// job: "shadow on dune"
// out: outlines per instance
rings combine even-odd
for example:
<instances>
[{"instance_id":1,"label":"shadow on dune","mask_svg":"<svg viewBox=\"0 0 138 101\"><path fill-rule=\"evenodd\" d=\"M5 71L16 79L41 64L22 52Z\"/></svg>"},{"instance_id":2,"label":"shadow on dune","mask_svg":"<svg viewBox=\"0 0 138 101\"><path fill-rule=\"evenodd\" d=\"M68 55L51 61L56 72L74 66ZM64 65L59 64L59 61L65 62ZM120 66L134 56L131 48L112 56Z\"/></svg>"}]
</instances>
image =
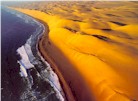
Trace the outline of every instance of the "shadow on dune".
<instances>
[{"instance_id":1,"label":"shadow on dune","mask_svg":"<svg viewBox=\"0 0 138 101\"><path fill-rule=\"evenodd\" d=\"M66 98L67 96L68 101L95 101L95 99L93 95L90 91L83 79L79 72L75 69L74 65L72 65L72 64L63 53L62 51L51 42L52 41L48 39L48 34L43 36L47 36L47 37L45 37L41 38L40 42L39 43L39 48L43 56L49 63L52 63L48 60L52 60L53 63L50 65L53 66L52 64L55 63L58 68L53 67L54 71L58 74L56 68L60 72L64 79L67 84L67 86L71 89L71 93L72 93L74 98L71 98L71 95L70 95L66 93ZM68 92L63 83L59 75L58 75L60 79L62 85L65 92ZM50 59L46 58L49 57ZM46 27L48 26L46 25L45 25ZM46 32L45 34L47 34Z\"/></svg>"}]
</instances>

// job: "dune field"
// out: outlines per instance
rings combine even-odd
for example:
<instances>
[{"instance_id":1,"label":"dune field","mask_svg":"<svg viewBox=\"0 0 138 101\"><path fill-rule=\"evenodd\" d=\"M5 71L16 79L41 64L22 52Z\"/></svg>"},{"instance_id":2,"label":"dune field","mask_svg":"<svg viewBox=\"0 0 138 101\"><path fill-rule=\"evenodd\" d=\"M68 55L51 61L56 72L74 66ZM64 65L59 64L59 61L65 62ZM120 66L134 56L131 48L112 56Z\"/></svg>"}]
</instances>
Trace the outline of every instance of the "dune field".
<instances>
[{"instance_id":1,"label":"dune field","mask_svg":"<svg viewBox=\"0 0 138 101\"><path fill-rule=\"evenodd\" d=\"M138 2L104 2L89 1L73 2L51 2L34 2L23 4L19 6L13 6L15 10L22 12L42 21L46 25L47 29L47 33L44 34L39 43L39 47L42 54L47 61L47 55L53 63L55 63L58 68L55 69L56 73L58 71L60 76L58 77L63 77L66 83L70 89L72 94L75 98L71 98L67 95L69 101L87 101L138 101L138 11Z\"/></svg>"}]
</instances>

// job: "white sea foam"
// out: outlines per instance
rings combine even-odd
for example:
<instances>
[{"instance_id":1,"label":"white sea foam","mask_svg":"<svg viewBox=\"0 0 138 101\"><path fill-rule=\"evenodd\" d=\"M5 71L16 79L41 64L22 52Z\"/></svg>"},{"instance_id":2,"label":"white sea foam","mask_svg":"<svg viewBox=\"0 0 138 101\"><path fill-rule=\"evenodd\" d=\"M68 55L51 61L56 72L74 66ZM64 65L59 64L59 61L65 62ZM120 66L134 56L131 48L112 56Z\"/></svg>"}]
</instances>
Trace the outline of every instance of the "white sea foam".
<instances>
[{"instance_id":1,"label":"white sea foam","mask_svg":"<svg viewBox=\"0 0 138 101\"><path fill-rule=\"evenodd\" d=\"M19 60L18 62L20 65L20 75L23 77L27 77L28 75L26 69L27 68L24 68L20 62Z\"/></svg>"},{"instance_id":2,"label":"white sea foam","mask_svg":"<svg viewBox=\"0 0 138 101\"><path fill-rule=\"evenodd\" d=\"M34 67L34 65L30 63L30 61L26 51L24 47L25 46L21 46L21 47L17 49L17 52L20 56L21 58L22 59L17 62L20 64L20 71L21 73L20 74L25 77L27 77L27 74L26 69L29 69Z\"/></svg>"},{"instance_id":3,"label":"white sea foam","mask_svg":"<svg viewBox=\"0 0 138 101\"><path fill-rule=\"evenodd\" d=\"M30 61L33 61L35 58L32 52L31 47L29 44L25 44L24 47Z\"/></svg>"},{"instance_id":4,"label":"white sea foam","mask_svg":"<svg viewBox=\"0 0 138 101\"><path fill-rule=\"evenodd\" d=\"M38 54L43 62L47 65L47 69L49 73L48 79L50 83L50 84L54 89L56 91L56 95L59 99L61 101L65 101L64 97L62 96L64 96L63 93L64 95L62 88L60 84L59 79L56 73L55 74L51 67L49 63L46 61L45 60L41 55L39 51L38 50ZM47 71L46 70L46 72L47 72Z\"/></svg>"},{"instance_id":5,"label":"white sea foam","mask_svg":"<svg viewBox=\"0 0 138 101\"><path fill-rule=\"evenodd\" d=\"M31 46L32 40L31 41L32 37L38 37L38 40L36 40L39 41L39 39L42 35L44 33L45 29L44 25L40 23L34 19L33 19L30 17L20 13L14 12L15 15L25 20L26 23L30 23L32 24L37 23L37 25L39 25L39 29L38 29L36 29L36 34L35 34L28 39L25 45L22 46L17 49L17 53L21 56L21 60L18 61L18 62L20 65L20 72L21 76L26 77L28 76L27 71L27 69L33 68L34 66L35 65L32 65L37 63L37 61L32 61L36 59L32 52L31 48L30 44ZM54 72L51 67L49 63L46 61L45 60L41 55L39 52L38 47L38 42L37 43L36 48L38 52L38 54L41 59L47 66L47 68L43 71L41 71L41 74L37 73L38 76L42 75L40 76L42 77L46 77L48 78L44 78L48 80L50 84L54 89L56 93L57 98L61 101L65 101L64 96L64 94L60 84L58 76ZM44 29L42 33L40 34L40 30L38 30L43 27L43 29ZM39 36L36 35L38 35L39 33Z\"/></svg>"},{"instance_id":6,"label":"white sea foam","mask_svg":"<svg viewBox=\"0 0 138 101\"><path fill-rule=\"evenodd\" d=\"M20 65L20 73L22 77L26 77L28 76L27 71L27 69L29 69L35 66L30 62L29 58L30 60L31 56L32 58L36 58L33 56L32 50L31 52L31 47L30 45L26 43L25 45L20 47L20 48L17 49L17 53L21 56L21 60L18 61L18 62ZM50 64L46 61L44 59L42 56L40 56L43 62L47 65L47 68L45 72L43 71L42 71L44 75L48 74L47 77L48 80L50 84L54 89L56 91L56 95L60 101L65 101L63 95L62 96L63 92L63 91L59 82L58 76L57 76L51 68ZM39 76L41 75L39 74L38 74ZM38 54L40 55L40 53Z\"/></svg>"},{"instance_id":7,"label":"white sea foam","mask_svg":"<svg viewBox=\"0 0 138 101\"><path fill-rule=\"evenodd\" d=\"M20 73L22 77L26 77L28 76L27 71L27 69L29 69L35 66L33 65L35 63L34 61L32 65L32 63L31 60L32 62L35 58L32 52L30 44L31 44L31 38L29 38L26 43L26 44L22 46L17 49L17 53L21 56L21 60L18 61L18 62L20 65ZM56 95L60 101L65 101L63 95L62 96L63 92L63 91L59 82L59 80L58 76L54 72L51 67L49 63L46 61L44 59L39 52L38 50L38 54L43 62L47 65L47 68L43 71L40 72L43 74L40 74L44 76L42 77L46 77L50 84L54 89L56 91ZM39 74L38 74L39 76L41 75Z\"/></svg>"},{"instance_id":8,"label":"white sea foam","mask_svg":"<svg viewBox=\"0 0 138 101\"><path fill-rule=\"evenodd\" d=\"M38 53L37 53L43 62L47 65L47 69L49 72L48 81L49 79L50 84L54 89L56 91L56 95L59 99L61 101L65 101L64 97L62 96L65 96L63 92L63 90L60 84L59 79L57 75L52 69L49 63L46 61L45 60L42 56L38 49L38 42L37 43L36 48ZM43 30L42 34L38 37L38 41L39 41L40 37L41 37L45 30L45 26L44 25L40 23L44 30Z\"/></svg>"},{"instance_id":9,"label":"white sea foam","mask_svg":"<svg viewBox=\"0 0 138 101\"><path fill-rule=\"evenodd\" d=\"M49 81L51 85L52 87L53 85L53 89L54 88L56 92L56 96L58 97L60 101L64 101L63 95L61 94L63 91L59 82L59 80L56 74L52 71L50 71L49 80Z\"/></svg>"},{"instance_id":10,"label":"white sea foam","mask_svg":"<svg viewBox=\"0 0 138 101\"><path fill-rule=\"evenodd\" d=\"M30 68L34 67L34 65L30 63L30 61L26 51L24 47L25 46L21 46L21 47L17 49L18 54L20 55L22 59L20 60L24 65L26 69L30 69Z\"/></svg>"}]
</instances>

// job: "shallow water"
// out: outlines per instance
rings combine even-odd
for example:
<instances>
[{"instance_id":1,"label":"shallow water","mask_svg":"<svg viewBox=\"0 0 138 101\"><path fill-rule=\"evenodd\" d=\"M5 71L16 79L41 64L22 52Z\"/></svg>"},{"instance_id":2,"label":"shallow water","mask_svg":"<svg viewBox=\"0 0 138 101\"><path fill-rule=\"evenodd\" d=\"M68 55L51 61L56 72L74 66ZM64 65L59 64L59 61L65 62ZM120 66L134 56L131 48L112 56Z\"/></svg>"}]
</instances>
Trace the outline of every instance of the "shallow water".
<instances>
[{"instance_id":1,"label":"shallow water","mask_svg":"<svg viewBox=\"0 0 138 101\"><path fill-rule=\"evenodd\" d=\"M43 25L31 18L21 13L2 7L2 12L1 10L2 15L1 19L2 23L2 31L1 36L2 40L1 53L2 54L1 63L2 72L1 76L2 82L2 101L65 101L62 89L60 86L59 81L57 76L52 70L50 66L46 61L42 60L42 58L38 52L36 46L38 39L42 33L44 29Z\"/></svg>"}]
</instances>

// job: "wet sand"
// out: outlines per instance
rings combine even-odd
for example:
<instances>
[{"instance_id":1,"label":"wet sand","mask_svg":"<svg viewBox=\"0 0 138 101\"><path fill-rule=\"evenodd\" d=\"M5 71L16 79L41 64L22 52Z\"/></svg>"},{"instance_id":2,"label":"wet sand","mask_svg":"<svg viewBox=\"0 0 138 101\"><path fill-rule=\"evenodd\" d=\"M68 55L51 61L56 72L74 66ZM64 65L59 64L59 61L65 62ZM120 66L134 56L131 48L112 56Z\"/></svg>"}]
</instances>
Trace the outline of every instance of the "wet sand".
<instances>
[{"instance_id":1,"label":"wet sand","mask_svg":"<svg viewBox=\"0 0 138 101\"><path fill-rule=\"evenodd\" d=\"M46 23L45 24L42 20L38 19L37 20L42 23L45 27L45 33L44 31L43 35L40 40L38 45L38 49L40 52L42 56L43 58L44 56L44 58L51 66L58 76L61 84L65 93L65 97L66 97L68 101L75 101L75 100L74 96L73 96L70 88L64 78L57 66L56 64L48 54L47 50L46 49L48 48L44 48L45 46L48 47L49 45L48 46L49 38L48 37L49 29ZM46 41L45 45L43 45L43 42L45 39ZM46 37L43 37L44 36Z\"/></svg>"},{"instance_id":2,"label":"wet sand","mask_svg":"<svg viewBox=\"0 0 138 101\"><path fill-rule=\"evenodd\" d=\"M64 85L68 85L68 87L64 87L64 90L67 92L68 100L71 101L73 97L70 95L71 91L76 100L81 101L134 101L138 99L138 78L137 80L138 72L138 65L137 61L138 57L138 51L137 40L138 36L137 31L138 26L137 15L136 11L137 3L133 2L122 2L118 4L115 2L111 3L107 1L107 4L103 2L97 2L96 7L92 7L89 11L86 6L82 10L82 5L74 5L72 9L75 11L68 12L72 10L66 10L70 7L67 7L63 12L62 5L58 8L54 6L55 8L51 14L45 13L37 10L19 9L15 9L17 10L41 20L48 25L49 29L49 33L45 33L41 39L39 44L39 48L43 56L50 62L52 66L59 76ZM101 8L98 8L97 5L100 5ZM91 7L91 4L87 5ZM75 19L76 15L78 17ZM69 87L71 89L66 89ZM63 8L67 6L63 6ZM54 12L57 10L58 12ZM67 18L70 17L71 19ZM64 80L61 79L64 78Z\"/></svg>"}]
</instances>

